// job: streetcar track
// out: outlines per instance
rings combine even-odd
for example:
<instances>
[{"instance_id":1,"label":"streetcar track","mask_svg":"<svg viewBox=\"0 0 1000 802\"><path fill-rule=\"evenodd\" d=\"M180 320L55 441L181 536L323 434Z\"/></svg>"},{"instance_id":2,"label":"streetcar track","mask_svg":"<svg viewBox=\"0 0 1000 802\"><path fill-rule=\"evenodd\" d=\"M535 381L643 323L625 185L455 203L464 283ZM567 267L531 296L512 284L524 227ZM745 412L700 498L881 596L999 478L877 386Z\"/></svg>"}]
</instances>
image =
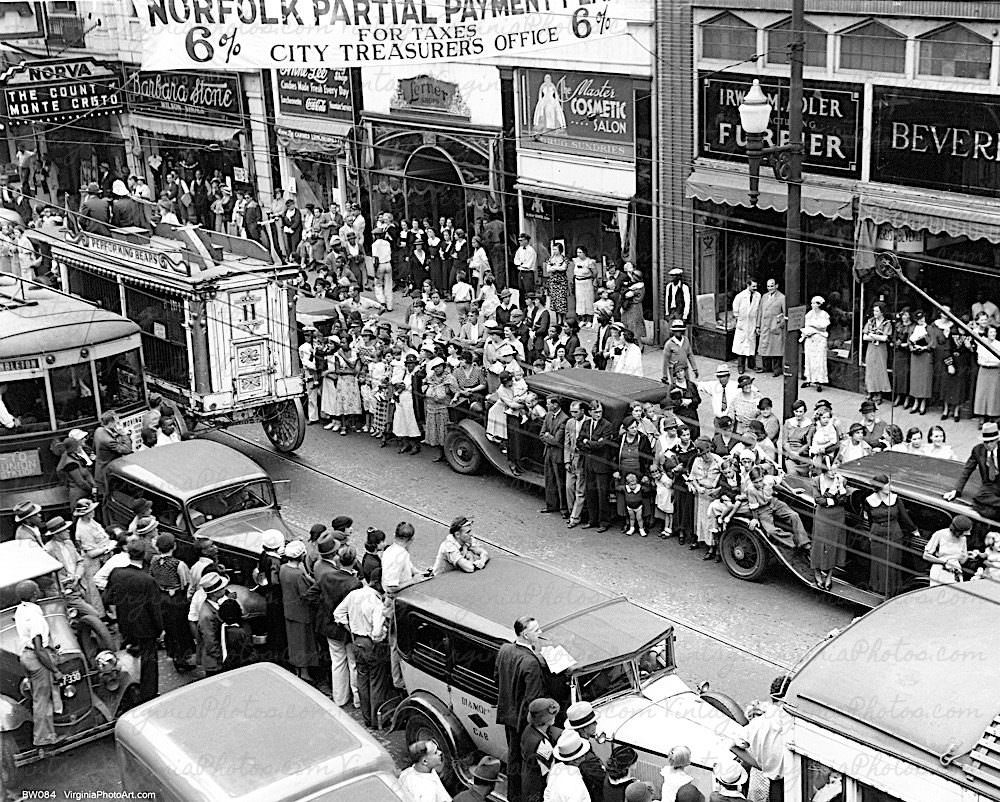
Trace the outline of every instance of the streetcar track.
<instances>
[{"instance_id":1,"label":"streetcar track","mask_svg":"<svg viewBox=\"0 0 1000 802\"><path fill-rule=\"evenodd\" d=\"M216 432L325 478L331 480L351 489L403 510L437 525L447 528L447 522L398 501L390 499L368 488L362 487L315 466L297 456L291 456L267 448L252 440L226 430ZM791 666L768 657L763 656L740 644L701 626L652 608L630 597L631 602L641 608L664 618L673 624L700 635L710 640L786 672L791 670ZM477 534L478 539L497 549L513 556L525 557L518 552Z\"/></svg>"}]
</instances>

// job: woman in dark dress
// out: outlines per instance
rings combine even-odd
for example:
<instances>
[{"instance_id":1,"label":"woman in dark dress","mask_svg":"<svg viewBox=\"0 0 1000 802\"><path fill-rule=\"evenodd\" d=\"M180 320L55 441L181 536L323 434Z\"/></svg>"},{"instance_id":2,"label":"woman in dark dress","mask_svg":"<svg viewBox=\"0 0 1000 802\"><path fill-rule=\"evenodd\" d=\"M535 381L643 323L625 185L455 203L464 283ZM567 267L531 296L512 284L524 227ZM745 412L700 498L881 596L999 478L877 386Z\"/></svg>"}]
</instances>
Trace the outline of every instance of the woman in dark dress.
<instances>
[{"instance_id":1,"label":"woman in dark dress","mask_svg":"<svg viewBox=\"0 0 1000 802\"><path fill-rule=\"evenodd\" d=\"M914 314L914 325L908 339L910 351L910 368L909 391L913 404L906 408L921 415L926 414L926 409L933 395L933 351L938 342L939 330L928 323L923 310L917 310Z\"/></svg>"},{"instance_id":2,"label":"woman in dark dress","mask_svg":"<svg viewBox=\"0 0 1000 802\"><path fill-rule=\"evenodd\" d=\"M845 483L835 464L827 458L823 462L819 474L813 479L813 494L816 505L812 533L812 547L810 553L810 565L814 572L814 581L817 587L827 590L832 588L832 574L834 569L845 564L847 532L845 522L845 506L848 496Z\"/></svg>"},{"instance_id":3,"label":"woman in dark dress","mask_svg":"<svg viewBox=\"0 0 1000 802\"><path fill-rule=\"evenodd\" d=\"M894 401L894 406L898 406L908 403L909 394L910 356L908 339L913 327L909 307L905 307L899 311L894 327L892 343L893 351L893 360L892 364L893 372L892 382Z\"/></svg>"},{"instance_id":4,"label":"woman in dark dress","mask_svg":"<svg viewBox=\"0 0 1000 802\"><path fill-rule=\"evenodd\" d=\"M699 391L695 384L689 380L686 365L679 363L674 366L673 379L670 390L670 398L673 405L673 413L684 422L691 429L692 441L700 437L700 427L698 409L701 399Z\"/></svg>"},{"instance_id":5,"label":"woman in dark dress","mask_svg":"<svg viewBox=\"0 0 1000 802\"><path fill-rule=\"evenodd\" d=\"M564 343L568 360L572 360L574 352L581 345L579 337L580 328L579 319L574 316L569 316L566 320L564 328L564 332L567 338L565 344Z\"/></svg>"},{"instance_id":6,"label":"woman in dark dress","mask_svg":"<svg viewBox=\"0 0 1000 802\"><path fill-rule=\"evenodd\" d=\"M673 532L678 535L678 541L682 546L689 538L693 543L696 539L695 528L695 498L688 488L687 474L697 453L692 437L692 432L686 422L682 422L678 428L680 443L674 452L677 464L673 470L674 480L674 507L672 525Z\"/></svg>"},{"instance_id":7,"label":"woman in dark dress","mask_svg":"<svg viewBox=\"0 0 1000 802\"><path fill-rule=\"evenodd\" d=\"M959 421L961 407L966 401L973 355L970 337L960 330L955 329L945 345L947 350L944 357L941 389L943 406L941 421L952 415L955 421Z\"/></svg>"},{"instance_id":8,"label":"woman in dark dress","mask_svg":"<svg viewBox=\"0 0 1000 802\"><path fill-rule=\"evenodd\" d=\"M280 554L285 544L283 534L277 530L265 530L262 539L262 549L253 577L257 585L256 590L264 597L266 604L267 647L270 661L281 664L287 663L287 639L280 573L281 559Z\"/></svg>"},{"instance_id":9,"label":"woman in dark dress","mask_svg":"<svg viewBox=\"0 0 1000 802\"><path fill-rule=\"evenodd\" d=\"M442 250L443 242L433 229L427 227L426 232L427 237L426 241L427 263L428 273L432 286L442 291L446 282L446 274L442 269L442 258L441 254Z\"/></svg>"},{"instance_id":10,"label":"woman in dark dress","mask_svg":"<svg viewBox=\"0 0 1000 802\"><path fill-rule=\"evenodd\" d=\"M870 550L870 565L869 586L871 590L888 598L899 593L904 582L902 563L905 551L904 540L904 531L919 534L902 501L893 490L888 477L882 473L871 478L876 491L865 499L864 510L869 526Z\"/></svg>"}]
</instances>

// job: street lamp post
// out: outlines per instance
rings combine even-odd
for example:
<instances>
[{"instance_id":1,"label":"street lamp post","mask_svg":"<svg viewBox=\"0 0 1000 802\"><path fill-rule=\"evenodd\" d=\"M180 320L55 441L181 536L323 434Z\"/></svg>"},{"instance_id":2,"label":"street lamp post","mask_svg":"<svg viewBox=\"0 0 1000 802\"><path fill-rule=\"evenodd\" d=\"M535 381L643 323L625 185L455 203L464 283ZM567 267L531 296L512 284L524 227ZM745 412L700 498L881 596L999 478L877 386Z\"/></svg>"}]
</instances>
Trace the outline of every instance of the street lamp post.
<instances>
[{"instance_id":1,"label":"street lamp post","mask_svg":"<svg viewBox=\"0 0 1000 802\"><path fill-rule=\"evenodd\" d=\"M802 111L804 31L804 0L793 0L789 50L790 74L788 115L789 145L763 148L763 135L768 128L771 108L756 78L739 109L741 125L746 135L750 178L749 194L752 206L756 206L759 195L759 168L765 156L770 159L776 176L787 183L787 205L785 235L785 263L784 290L788 315L784 353L783 413L786 418L791 414L791 408L798 395L800 353L798 338L804 312L801 296L801 235L802 142L803 124Z\"/></svg>"}]
</instances>

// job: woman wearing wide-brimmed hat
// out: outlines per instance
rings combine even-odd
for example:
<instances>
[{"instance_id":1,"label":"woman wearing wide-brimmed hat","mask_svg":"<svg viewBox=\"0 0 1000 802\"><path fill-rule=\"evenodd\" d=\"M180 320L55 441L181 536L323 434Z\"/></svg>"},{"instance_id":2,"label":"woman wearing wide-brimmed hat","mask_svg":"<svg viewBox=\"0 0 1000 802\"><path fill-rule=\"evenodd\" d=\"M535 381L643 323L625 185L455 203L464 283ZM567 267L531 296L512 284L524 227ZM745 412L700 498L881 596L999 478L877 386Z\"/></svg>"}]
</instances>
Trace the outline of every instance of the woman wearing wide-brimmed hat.
<instances>
[{"instance_id":1,"label":"woman wearing wide-brimmed hat","mask_svg":"<svg viewBox=\"0 0 1000 802\"><path fill-rule=\"evenodd\" d=\"M85 599L104 616L104 609L102 599L94 581L96 573L112 554L114 544L101 524L95 520L95 513L99 505L93 499L81 498L73 506L73 514L75 521L75 538L81 551L84 569L81 586Z\"/></svg>"}]
</instances>

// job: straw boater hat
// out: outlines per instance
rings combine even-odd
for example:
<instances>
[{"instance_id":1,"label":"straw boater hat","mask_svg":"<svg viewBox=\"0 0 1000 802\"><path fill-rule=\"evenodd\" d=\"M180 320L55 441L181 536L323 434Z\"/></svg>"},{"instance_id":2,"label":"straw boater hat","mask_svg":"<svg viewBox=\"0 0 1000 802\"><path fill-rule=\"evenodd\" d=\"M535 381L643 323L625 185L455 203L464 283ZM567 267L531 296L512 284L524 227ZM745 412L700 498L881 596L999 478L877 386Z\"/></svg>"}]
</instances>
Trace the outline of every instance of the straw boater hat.
<instances>
[{"instance_id":1,"label":"straw boater hat","mask_svg":"<svg viewBox=\"0 0 1000 802\"><path fill-rule=\"evenodd\" d=\"M80 498L76 503L73 510L73 517L80 517L86 515L91 512L99 506L97 502L92 499L84 498Z\"/></svg>"},{"instance_id":2,"label":"straw boater hat","mask_svg":"<svg viewBox=\"0 0 1000 802\"><path fill-rule=\"evenodd\" d=\"M554 750L554 758L561 762L572 762L584 756L589 752L591 747L589 741L582 739L580 735L573 729L565 729L559 737Z\"/></svg>"},{"instance_id":3,"label":"straw boater hat","mask_svg":"<svg viewBox=\"0 0 1000 802\"><path fill-rule=\"evenodd\" d=\"M16 505L13 509L15 523L19 523L29 518L42 512L42 507L36 503L29 501L25 501Z\"/></svg>"}]
</instances>

